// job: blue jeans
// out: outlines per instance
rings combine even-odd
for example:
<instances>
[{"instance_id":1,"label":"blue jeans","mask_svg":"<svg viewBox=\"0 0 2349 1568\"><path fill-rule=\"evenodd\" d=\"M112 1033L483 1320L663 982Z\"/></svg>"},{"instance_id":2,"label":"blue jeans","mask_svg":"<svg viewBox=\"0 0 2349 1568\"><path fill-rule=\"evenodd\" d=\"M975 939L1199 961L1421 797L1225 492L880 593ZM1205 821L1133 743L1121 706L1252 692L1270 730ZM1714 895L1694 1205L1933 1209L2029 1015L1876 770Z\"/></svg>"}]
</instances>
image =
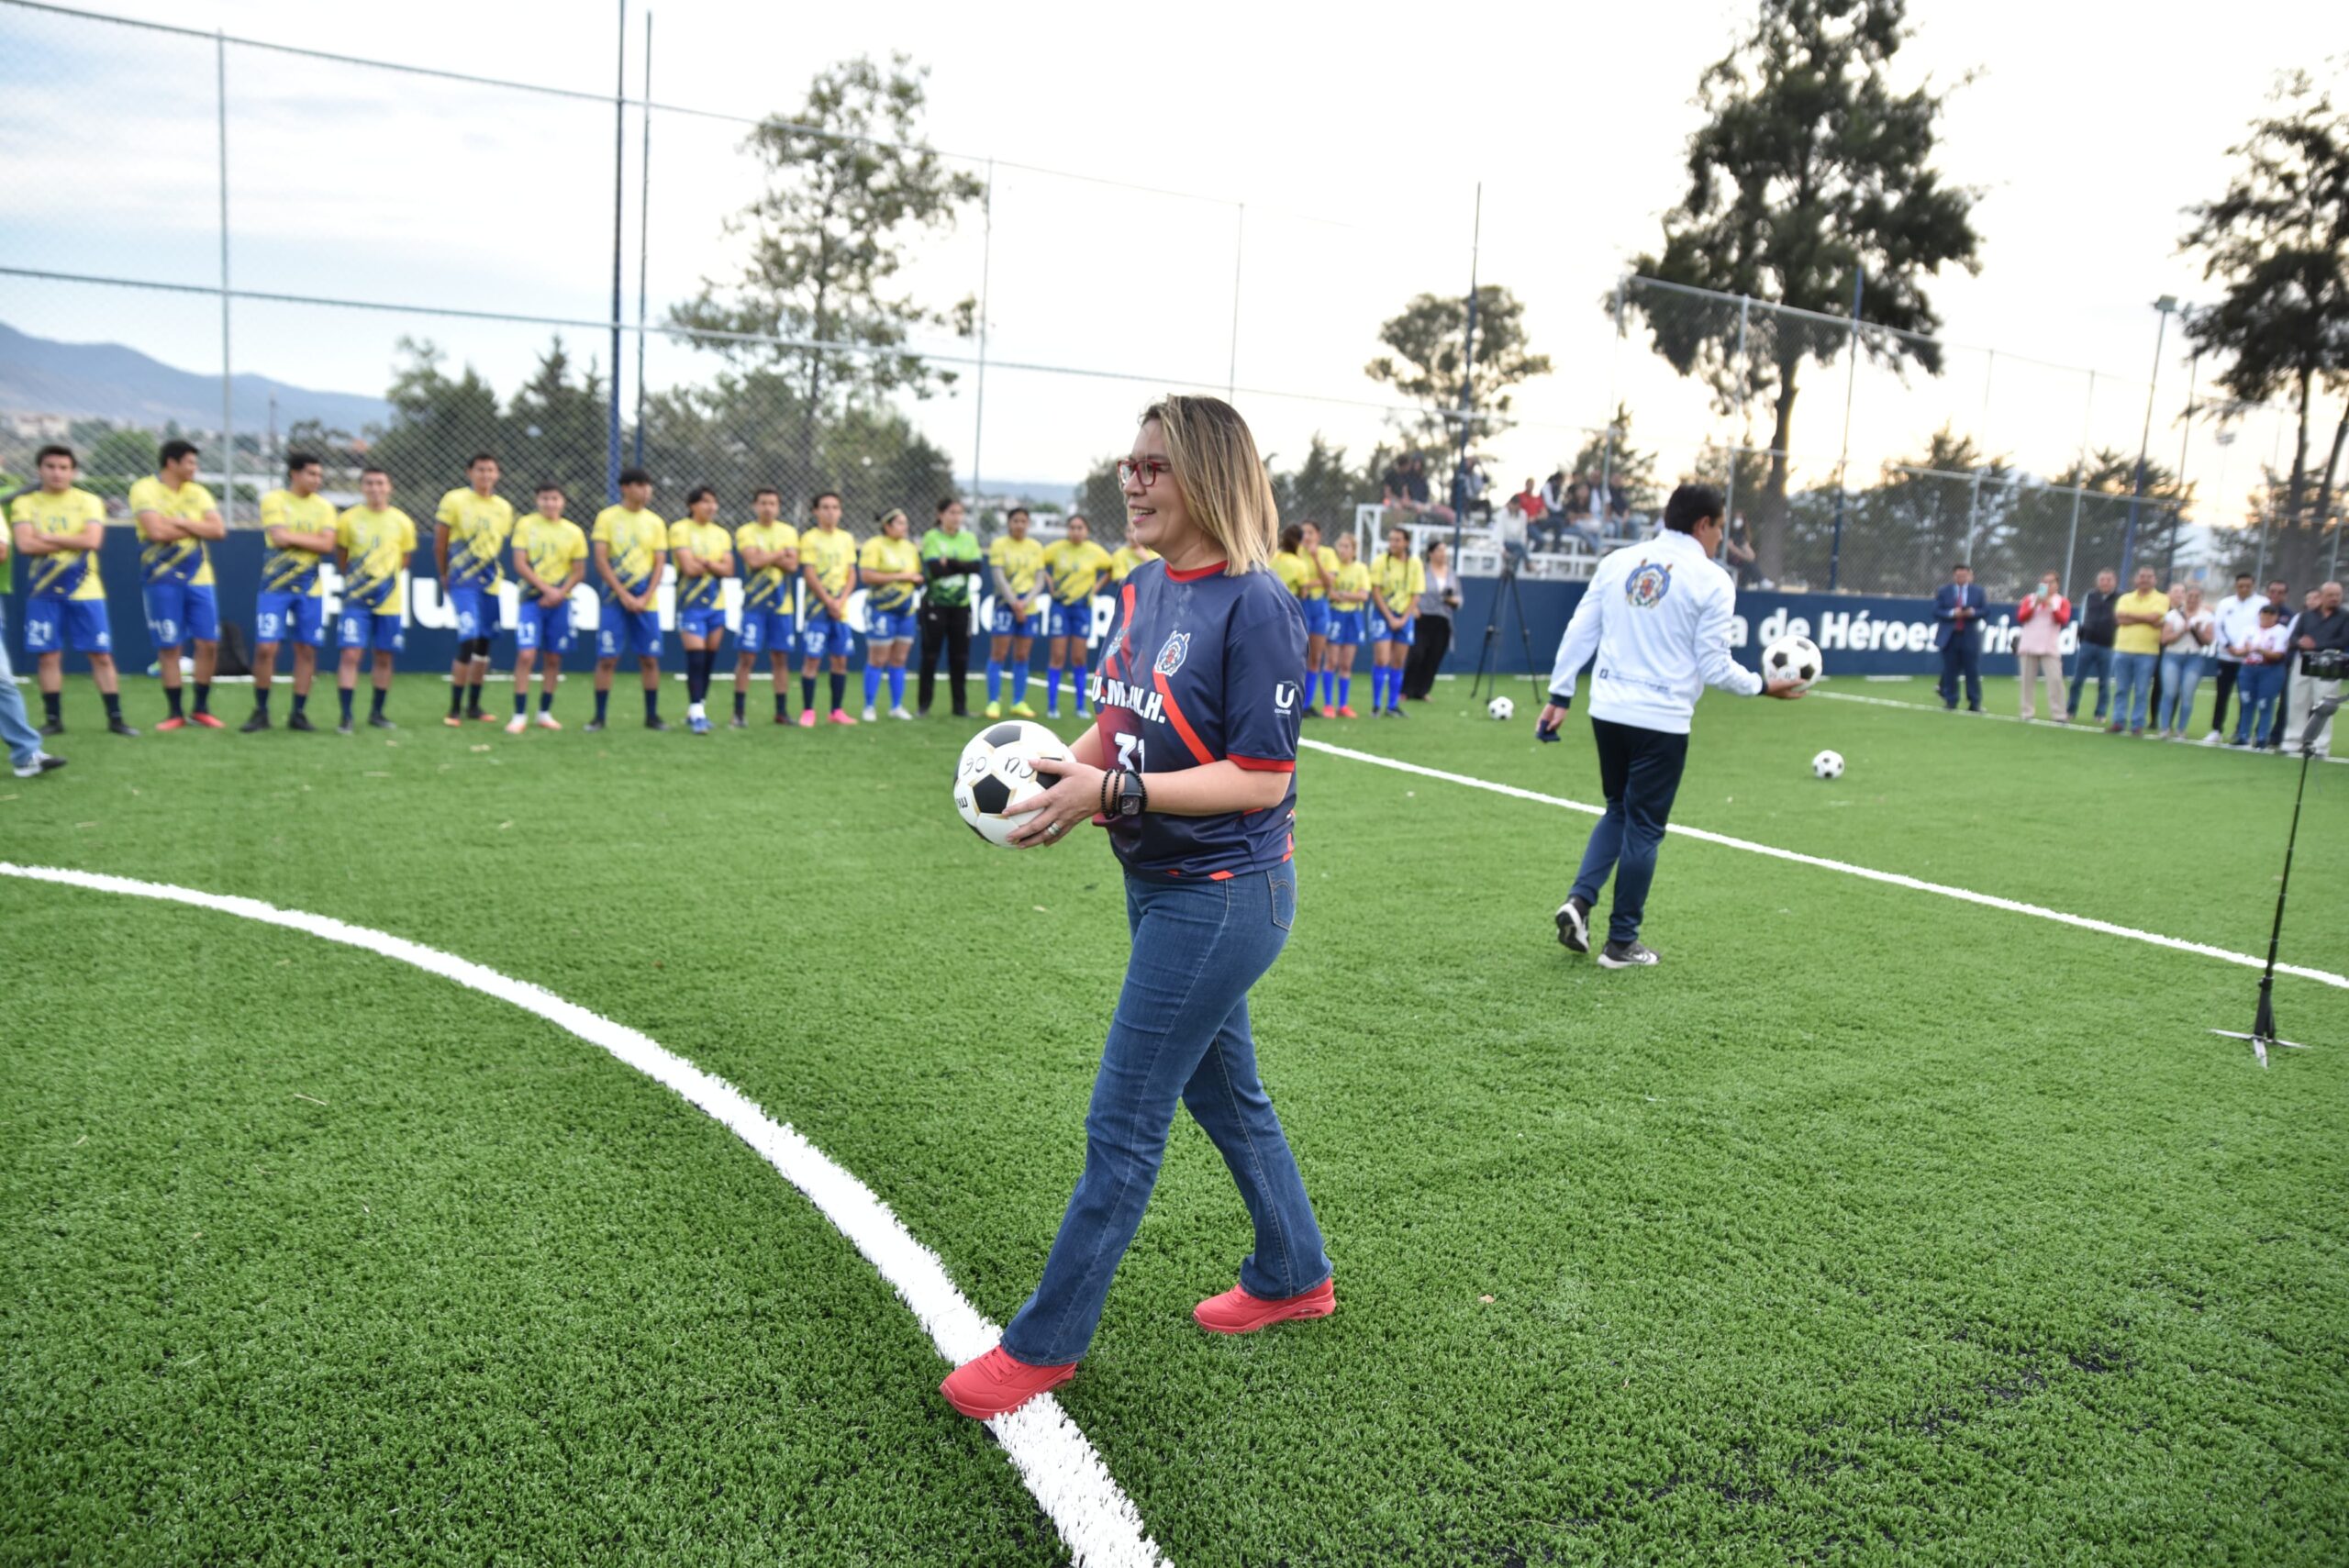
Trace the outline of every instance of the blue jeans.
<instances>
[{"instance_id":1,"label":"blue jeans","mask_svg":"<svg viewBox=\"0 0 2349 1568\"><path fill-rule=\"evenodd\" d=\"M1238 1282L1252 1295L1271 1300L1304 1294L1330 1277L1321 1235L1284 1131L1257 1073L1246 995L1283 950L1295 917L1297 886L1293 864L1216 881L1161 881L1129 874L1125 882L1131 953L1088 1109L1086 1160L1038 1286L1008 1324L1000 1341L1007 1353L1030 1365L1058 1365L1080 1359L1094 1336L1117 1268L1136 1232L1157 1176L1178 1098L1217 1146L1240 1189L1253 1225L1255 1251L1241 1262Z\"/></svg>"},{"instance_id":2,"label":"blue jeans","mask_svg":"<svg viewBox=\"0 0 2349 1568\"><path fill-rule=\"evenodd\" d=\"M1608 940L1625 943L1637 940L1660 846L1685 764L1688 737L1592 718L1591 726L1598 754L1606 809L1587 842L1572 893L1593 906L1611 871L1615 888Z\"/></svg>"},{"instance_id":3,"label":"blue jeans","mask_svg":"<svg viewBox=\"0 0 2349 1568\"><path fill-rule=\"evenodd\" d=\"M2284 718L2282 699L2286 692L2288 667L2281 663L2243 663L2237 687L2238 717L2234 743L2264 747L2272 744L2280 732Z\"/></svg>"},{"instance_id":4,"label":"blue jeans","mask_svg":"<svg viewBox=\"0 0 2349 1568\"><path fill-rule=\"evenodd\" d=\"M6 743L12 762L17 766L28 765L42 751L41 738L30 722L22 695L17 689L6 651L6 602L0 599L0 742Z\"/></svg>"},{"instance_id":5,"label":"blue jeans","mask_svg":"<svg viewBox=\"0 0 2349 1568\"><path fill-rule=\"evenodd\" d=\"M2183 734L2190 721L2196 690L2210 662L2204 654L2188 652L2165 652L2161 657L2163 706L2157 720L2160 728L2174 734Z\"/></svg>"},{"instance_id":6,"label":"blue jeans","mask_svg":"<svg viewBox=\"0 0 2349 1568\"><path fill-rule=\"evenodd\" d=\"M2095 719L2103 720L2106 717L2114 666L2112 648L2081 641L2076 651L2075 667L2068 692L2067 709L2076 720L2081 713L2080 698L2085 682L2093 674L2097 682L2098 694L2094 713Z\"/></svg>"},{"instance_id":7,"label":"blue jeans","mask_svg":"<svg viewBox=\"0 0 2349 1568\"><path fill-rule=\"evenodd\" d=\"M2151 686L2159 664L2159 655L2152 653L2126 653L2116 651L2110 655L2115 684L2110 713L2111 724L2135 730L2143 728L2151 698Z\"/></svg>"}]
</instances>

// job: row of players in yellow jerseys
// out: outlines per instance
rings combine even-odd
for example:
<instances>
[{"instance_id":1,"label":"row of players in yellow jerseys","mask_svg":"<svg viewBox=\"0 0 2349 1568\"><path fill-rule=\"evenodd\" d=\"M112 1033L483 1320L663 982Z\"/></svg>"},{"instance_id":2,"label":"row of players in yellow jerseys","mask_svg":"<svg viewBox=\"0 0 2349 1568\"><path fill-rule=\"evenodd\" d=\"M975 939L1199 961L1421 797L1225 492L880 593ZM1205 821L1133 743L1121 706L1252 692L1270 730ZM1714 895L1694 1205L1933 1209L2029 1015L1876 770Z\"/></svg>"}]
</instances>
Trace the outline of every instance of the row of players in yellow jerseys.
<instances>
[{"instance_id":1,"label":"row of players in yellow jerseys","mask_svg":"<svg viewBox=\"0 0 2349 1568\"><path fill-rule=\"evenodd\" d=\"M1389 530L1386 550L1371 562L1361 562L1353 534L1340 534L1335 547L1322 545L1317 524L1303 521L1284 528L1273 563L1275 573L1298 600L1307 631L1307 708L1327 717L1354 717L1349 696L1355 651L1366 641L1373 646L1373 716L1400 716L1402 675L1415 638L1418 604L1427 588L1424 563L1410 552L1408 532L1399 528Z\"/></svg>"}]
</instances>

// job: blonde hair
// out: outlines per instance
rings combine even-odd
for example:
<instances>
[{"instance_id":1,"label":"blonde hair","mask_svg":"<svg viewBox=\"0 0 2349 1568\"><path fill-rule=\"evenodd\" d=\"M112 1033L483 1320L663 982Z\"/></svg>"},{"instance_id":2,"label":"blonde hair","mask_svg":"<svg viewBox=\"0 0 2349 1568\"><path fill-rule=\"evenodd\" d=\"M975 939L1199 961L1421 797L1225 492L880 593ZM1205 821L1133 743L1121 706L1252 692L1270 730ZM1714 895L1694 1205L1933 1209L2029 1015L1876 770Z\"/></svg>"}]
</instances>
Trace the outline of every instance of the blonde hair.
<instances>
[{"instance_id":1,"label":"blonde hair","mask_svg":"<svg viewBox=\"0 0 2349 1568\"><path fill-rule=\"evenodd\" d=\"M1178 485L1190 518L1224 553L1227 575L1264 570L1275 550L1278 527L1277 506L1248 424L1229 403L1208 395L1168 395L1144 410L1141 424L1158 423L1166 446L1173 481Z\"/></svg>"}]
</instances>

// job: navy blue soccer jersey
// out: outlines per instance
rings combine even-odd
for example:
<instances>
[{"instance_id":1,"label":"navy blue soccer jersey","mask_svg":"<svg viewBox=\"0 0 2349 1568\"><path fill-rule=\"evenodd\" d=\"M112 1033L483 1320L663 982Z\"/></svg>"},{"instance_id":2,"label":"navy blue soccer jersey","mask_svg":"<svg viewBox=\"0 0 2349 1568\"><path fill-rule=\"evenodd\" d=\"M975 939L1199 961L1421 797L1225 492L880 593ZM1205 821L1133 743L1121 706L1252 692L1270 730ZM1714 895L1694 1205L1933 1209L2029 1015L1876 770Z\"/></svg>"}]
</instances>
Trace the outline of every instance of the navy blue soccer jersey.
<instances>
[{"instance_id":1,"label":"navy blue soccer jersey","mask_svg":"<svg viewBox=\"0 0 2349 1568\"><path fill-rule=\"evenodd\" d=\"M1137 567L1119 587L1119 626L1086 688L1097 710L1106 766L1154 776L1228 759L1242 768L1289 773L1289 787L1274 808L1207 817L1179 817L1152 813L1108 824L1114 850L1128 869L1145 873L1217 879L1276 864L1291 857L1295 799L1294 773L1304 695L1306 632L1297 601L1270 571L1227 575L1220 565L1177 574L1154 559Z\"/></svg>"}]
</instances>

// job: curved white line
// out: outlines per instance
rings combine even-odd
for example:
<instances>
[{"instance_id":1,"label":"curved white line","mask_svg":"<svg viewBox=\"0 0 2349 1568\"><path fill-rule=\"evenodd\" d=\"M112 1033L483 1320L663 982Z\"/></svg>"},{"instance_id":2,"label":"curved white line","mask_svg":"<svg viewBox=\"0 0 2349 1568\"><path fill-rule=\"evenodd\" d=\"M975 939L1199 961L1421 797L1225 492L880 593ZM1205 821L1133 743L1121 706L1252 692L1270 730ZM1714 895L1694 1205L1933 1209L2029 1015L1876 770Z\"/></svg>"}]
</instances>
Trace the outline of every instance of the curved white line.
<instances>
[{"instance_id":1,"label":"curved white line","mask_svg":"<svg viewBox=\"0 0 2349 1568\"><path fill-rule=\"evenodd\" d=\"M877 1195L786 1124L777 1123L732 1084L700 1069L647 1037L541 988L465 960L387 933L254 900L100 873L0 862L0 875L187 905L273 925L396 960L543 1018L661 1084L730 1129L807 1197L896 1291L946 1361L957 1364L993 1347L1001 1330L963 1298L935 1254L918 1242ZM1167 1562L1088 1440L1048 1395L987 1424L1078 1564L1090 1568L1162 1568Z\"/></svg>"},{"instance_id":2,"label":"curved white line","mask_svg":"<svg viewBox=\"0 0 2349 1568\"><path fill-rule=\"evenodd\" d=\"M2256 969L2265 968L2264 958L2008 898L1784 849L1674 822L1666 827L1671 834L1998 909ZM1408 773L1594 816L1604 815L1601 806L1363 751L1308 738L1299 741L1300 747ZM2321 969L2278 962L2276 972L2348 990L2349 976Z\"/></svg>"}]
</instances>

